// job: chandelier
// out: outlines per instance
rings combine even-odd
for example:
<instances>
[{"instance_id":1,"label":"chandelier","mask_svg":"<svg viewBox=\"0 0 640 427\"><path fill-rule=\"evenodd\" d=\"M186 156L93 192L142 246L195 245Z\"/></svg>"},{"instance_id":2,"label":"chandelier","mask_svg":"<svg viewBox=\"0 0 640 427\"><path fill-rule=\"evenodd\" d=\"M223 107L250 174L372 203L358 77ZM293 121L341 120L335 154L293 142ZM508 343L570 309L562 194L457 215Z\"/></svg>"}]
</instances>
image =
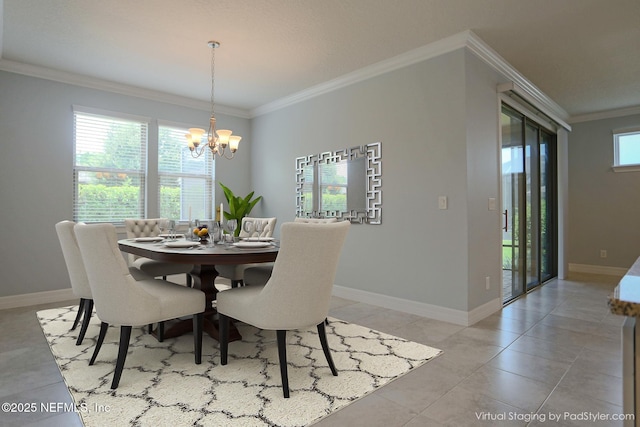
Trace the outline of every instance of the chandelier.
<instances>
[{"instance_id":1,"label":"chandelier","mask_svg":"<svg viewBox=\"0 0 640 427\"><path fill-rule=\"evenodd\" d=\"M232 135L232 130L220 129L216 129L216 121L214 113L214 98L215 86L214 81L215 49L219 47L220 43L216 41L209 41L208 46L212 49L211 58L211 93L210 97L211 103L211 115L208 129L205 136L205 130L200 128L190 128L186 135L187 143L193 157L199 157L208 150L205 148L209 148L213 156L217 155L229 159L233 158L240 142L242 136ZM206 135L206 143L202 144L202 140ZM229 151L226 151L228 147Z\"/></svg>"}]
</instances>

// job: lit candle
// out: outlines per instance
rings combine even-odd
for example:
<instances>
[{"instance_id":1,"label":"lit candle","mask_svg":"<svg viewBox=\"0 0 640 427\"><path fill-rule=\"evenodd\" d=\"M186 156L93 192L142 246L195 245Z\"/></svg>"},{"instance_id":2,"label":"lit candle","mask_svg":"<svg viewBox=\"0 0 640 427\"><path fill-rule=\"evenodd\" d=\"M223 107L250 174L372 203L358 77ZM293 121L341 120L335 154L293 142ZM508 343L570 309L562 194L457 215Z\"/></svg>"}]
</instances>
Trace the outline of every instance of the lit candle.
<instances>
[{"instance_id":1,"label":"lit candle","mask_svg":"<svg viewBox=\"0 0 640 427\"><path fill-rule=\"evenodd\" d=\"M223 212L224 212L223 209L223 203L221 203L220 206L220 222L223 222L224 217Z\"/></svg>"}]
</instances>

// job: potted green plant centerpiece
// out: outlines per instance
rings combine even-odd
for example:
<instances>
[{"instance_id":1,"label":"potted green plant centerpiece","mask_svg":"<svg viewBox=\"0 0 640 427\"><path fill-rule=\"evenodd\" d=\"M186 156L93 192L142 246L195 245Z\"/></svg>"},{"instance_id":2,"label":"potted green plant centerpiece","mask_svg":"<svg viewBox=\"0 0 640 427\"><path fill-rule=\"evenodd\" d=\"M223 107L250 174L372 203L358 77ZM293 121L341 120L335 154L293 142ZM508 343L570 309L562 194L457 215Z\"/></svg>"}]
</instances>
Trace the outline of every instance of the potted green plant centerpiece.
<instances>
[{"instance_id":1,"label":"potted green plant centerpiece","mask_svg":"<svg viewBox=\"0 0 640 427\"><path fill-rule=\"evenodd\" d=\"M233 219L237 219L237 226L234 232L234 236L238 237L241 229L242 219L250 213L252 209L263 197L259 196L252 200L254 193L253 191L243 198L238 196L235 196L232 190L220 183L219 183L225 195L229 208L229 212L224 211L223 213L225 220Z\"/></svg>"}]
</instances>

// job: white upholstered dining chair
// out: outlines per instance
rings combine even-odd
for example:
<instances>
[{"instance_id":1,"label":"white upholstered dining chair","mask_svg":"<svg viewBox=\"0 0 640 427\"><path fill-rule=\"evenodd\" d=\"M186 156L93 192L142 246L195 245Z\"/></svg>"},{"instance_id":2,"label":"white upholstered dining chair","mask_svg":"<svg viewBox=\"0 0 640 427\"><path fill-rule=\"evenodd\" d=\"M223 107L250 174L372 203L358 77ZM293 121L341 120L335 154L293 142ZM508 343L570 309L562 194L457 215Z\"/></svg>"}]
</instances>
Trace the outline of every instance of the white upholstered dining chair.
<instances>
[{"instance_id":1,"label":"white upholstered dining chair","mask_svg":"<svg viewBox=\"0 0 640 427\"><path fill-rule=\"evenodd\" d=\"M274 232L277 219L275 217L265 218L243 217L242 220L239 236L241 238L254 237L272 237ZM237 265L222 265L216 266L216 270L220 276L231 280L231 284L232 288L244 285L244 271L248 268L262 265L260 264L239 264ZM245 223L250 222L254 224L253 231L249 232L245 231ZM262 223L262 230L259 234L255 229L255 223L259 221ZM272 266L272 263L267 263Z\"/></svg>"},{"instance_id":2,"label":"white upholstered dining chair","mask_svg":"<svg viewBox=\"0 0 640 427\"><path fill-rule=\"evenodd\" d=\"M168 275L181 274L186 274L186 280L187 286L191 287L192 283L192 279L189 273L193 268L193 265L186 264L170 263L151 259L132 254L127 254L129 266L136 268L152 277L161 277L166 280ZM166 218L151 218L147 219L125 219L124 222L126 230L127 238L150 237L157 236L161 233L160 226L161 221L166 221Z\"/></svg>"},{"instance_id":3,"label":"white upholstered dining chair","mask_svg":"<svg viewBox=\"0 0 640 427\"><path fill-rule=\"evenodd\" d=\"M265 286L248 286L225 290L217 294L217 309L219 314L220 334L221 364L226 365L228 361L228 347L229 323L232 318L263 329L276 330L283 392L285 398L289 397L286 350L286 331L316 326L323 351L333 375L339 375L333 363L327 342L324 322L327 316L334 279L343 244L350 226L348 221L334 223L286 223L282 225L280 249L274 265L272 274Z\"/></svg>"},{"instance_id":4,"label":"white upholstered dining chair","mask_svg":"<svg viewBox=\"0 0 640 427\"><path fill-rule=\"evenodd\" d=\"M93 310L93 298L81 254L74 231L75 221L64 220L57 223L55 226L70 280L72 291L80 299L78 311L71 330L75 330L81 318L82 318L81 328L75 345L80 345L84 338ZM136 280L147 279L153 278L136 269L130 267L130 272Z\"/></svg>"},{"instance_id":5,"label":"white upholstered dining chair","mask_svg":"<svg viewBox=\"0 0 640 427\"><path fill-rule=\"evenodd\" d=\"M93 366L110 324L120 325L119 350L111 389L118 387L126 359L132 327L150 324L189 315L193 317L195 364L201 364L203 314L206 305L204 293L199 290L156 279L134 280L118 247L116 228L111 224L97 224L91 225L77 224L74 229L93 296L96 313L101 322L100 332L95 349L89 364Z\"/></svg>"},{"instance_id":6,"label":"white upholstered dining chair","mask_svg":"<svg viewBox=\"0 0 640 427\"><path fill-rule=\"evenodd\" d=\"M72 221L65 220L57 223L55 227L61 247L69 277L73 294L80 299L78 311L71 330L75 330L81 318L82 318L81 328L76 341L76 345L80 345L84 338L93 310L93 298L90 287L80 252L73 229L76 223Z\"/></svg>"},{"instance_id":7,"label":"white upholstered dining chair","mask_svg":"<svg viewBox=\"0 0 640 427\"><path fill-rule=\"evenodd\" d=\"M243 273L243 284L262 286L268 281L271 275L274 263L262 263L260 264L251 264L246 266ZM304 223L332 223L337 222L337 218L318 218L296 217L293 222Z\"/></svg>"}]
</instances>

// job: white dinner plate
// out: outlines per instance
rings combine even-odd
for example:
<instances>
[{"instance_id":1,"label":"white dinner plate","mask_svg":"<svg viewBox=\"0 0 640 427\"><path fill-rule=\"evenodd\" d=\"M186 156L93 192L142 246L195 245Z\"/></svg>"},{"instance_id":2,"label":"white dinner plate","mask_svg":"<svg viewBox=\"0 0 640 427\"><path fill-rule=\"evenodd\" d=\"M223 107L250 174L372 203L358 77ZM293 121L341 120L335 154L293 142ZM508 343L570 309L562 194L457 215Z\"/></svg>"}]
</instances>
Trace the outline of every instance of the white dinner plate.
<instances>
[{"instance_id":1,"label":"white dinner plate","mask_svg":"<svg viewBox=\"0 0 640 427\"><path fill-rule=\"evenodd\" d=\"M183 240L179 240L177 241L173 241L165 242L165 246L172 248L187 248L200 245L200 243L198 242Z\"/></svg>"},{"instance_id":2,"label":"white dinner plate","mask_svg":"<svg viewBox=\"0 0 640 427\"><path fill-rule=\"evenodd\" d=\"M271 245L270 243L265 241L261 242L257 241L248 241L244 240L246 241L242 241L235 243L234 242L234 246L242 248L256 248L267 247Z\"/></svg>"},{"instance_id":3,"label":"white dinner plate","mask_svg":"<svg viewBox=\"0 0 640 427\"><path fill-rule=\"evenodd\" d=\"M243 238L243 241L252 242L269 242L274 240L274 238L272 237L247 237Z\"/></svg>"},{"instance_id":4,"label":"white dinner plate","mask_svg":"<svg viewBox=\"0 0 640 427\"><path fill-rule=\"evenodd\" d=\"M164 240L164 238L163 237L155 236L153 237L141 237L135 238L135 241L138 242L158 242Z\"/></svg>"}]
</instances>

